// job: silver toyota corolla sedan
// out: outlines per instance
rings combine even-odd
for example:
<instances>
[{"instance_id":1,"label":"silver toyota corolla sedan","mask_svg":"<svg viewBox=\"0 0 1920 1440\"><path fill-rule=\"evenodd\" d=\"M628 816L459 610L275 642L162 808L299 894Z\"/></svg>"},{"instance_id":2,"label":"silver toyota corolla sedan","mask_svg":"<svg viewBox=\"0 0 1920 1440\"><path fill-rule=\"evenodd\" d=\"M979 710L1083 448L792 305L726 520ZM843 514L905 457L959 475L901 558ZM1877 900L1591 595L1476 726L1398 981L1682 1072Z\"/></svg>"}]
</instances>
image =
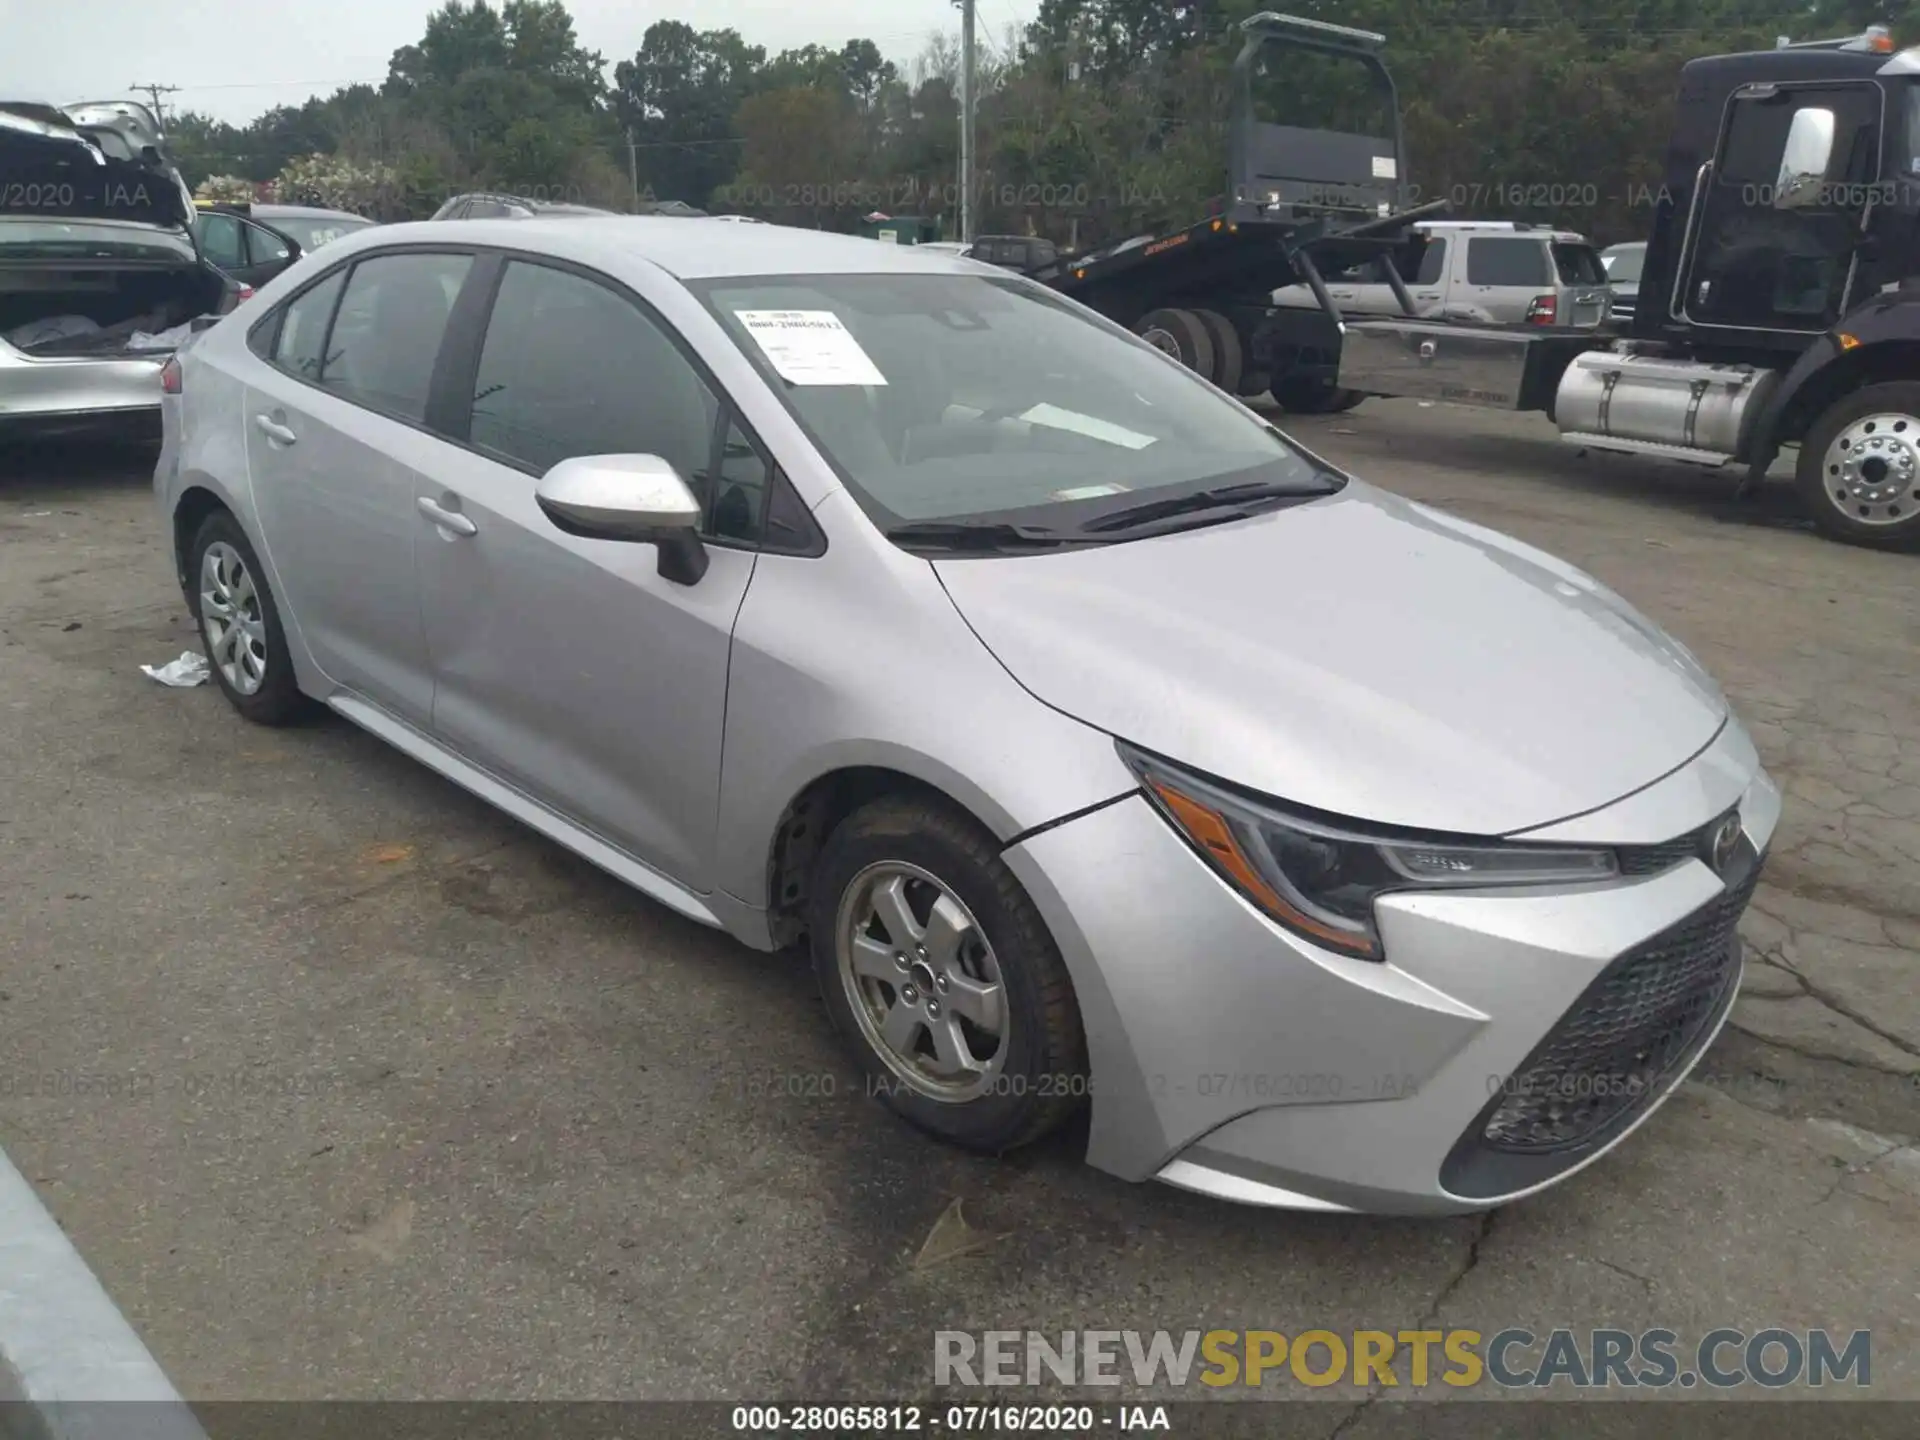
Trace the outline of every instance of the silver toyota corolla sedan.
<instances>
[{"instance_id":1,"label":"silver toyota corolla sedan","mask_svg":"<svg viewBox=\"0 0 1920 1440\"><path fill-rule=\"evenodd\" d=\"M1722 1026L1740 980L1737 930L1781 809L1748 735L1692 655L1590 577L1524 545L1351 479L1147 344L1019 276L918 249L776 227L626 218L428 223L363 231L310 254L169 365L158 501L220 687L245 718L276 725L319 703L670 906L762 950L805 945L869 1094L944 1140L995 1153L1039 1137L1090 1104L1089 1162L1114 1174L1277 1207L1432 1214L1486 1208L1562 1180L1627 1136L1681 1080Z\"/></svg>"}]
</instances>

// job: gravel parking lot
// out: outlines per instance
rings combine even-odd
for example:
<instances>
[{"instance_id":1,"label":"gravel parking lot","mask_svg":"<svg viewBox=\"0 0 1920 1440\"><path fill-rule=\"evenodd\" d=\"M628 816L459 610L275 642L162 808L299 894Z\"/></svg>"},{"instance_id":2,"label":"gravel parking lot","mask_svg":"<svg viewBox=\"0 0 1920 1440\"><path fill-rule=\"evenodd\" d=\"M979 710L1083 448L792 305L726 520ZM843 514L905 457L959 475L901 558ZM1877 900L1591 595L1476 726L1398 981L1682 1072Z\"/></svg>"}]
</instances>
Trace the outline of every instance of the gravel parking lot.
<instances>
[{"instance_id":1,"label":"gravel parking lot","mask_svg":"<svg viewBox=\"0 0 1920 1440\"><path fill-rule=\"evenodd\" d=\"M806 968L747 951L650 903L338 720L275 733L245 726L212 688L166 690L138 671L196 645L152 515L146 456L80 448L36 448L0 458L0 1139L182 1392L192 1398L903 1398L927 1393L935 1329L1532 1328L1873 1330L1873 1395L1920 1395L1920 557L1846 549L1798 526L1786 492L1730 506L1726 479L1656 462L1576 455L1538 421L1375 401L1348 415L1297 423L1301 438L1362 475L1566 555L1673 629L1725 682L1788 796L1783 828L1747 929L1752 954L1733 1026L1683 1093L1614 1156L1550 1193L1487 1218L1405 1223L1240 1210L1159 1187L1129 1187L1082 1167L1073 1135L996 1164L935 1148L854 1092ZM1387 1418L1351 1386L1320 1391L1360 1440Z\"/></svg>"}]
</instances>

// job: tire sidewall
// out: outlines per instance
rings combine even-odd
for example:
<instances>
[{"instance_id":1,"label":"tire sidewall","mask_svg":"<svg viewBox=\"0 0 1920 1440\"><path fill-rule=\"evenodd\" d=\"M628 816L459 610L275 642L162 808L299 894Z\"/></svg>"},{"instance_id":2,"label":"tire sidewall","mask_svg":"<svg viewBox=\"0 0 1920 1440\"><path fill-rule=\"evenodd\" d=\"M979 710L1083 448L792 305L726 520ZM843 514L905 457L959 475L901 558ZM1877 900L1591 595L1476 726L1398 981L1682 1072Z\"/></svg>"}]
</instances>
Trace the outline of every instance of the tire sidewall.
<instances>
[{"instance_id":1,"label":"tire sidewall","mask_svg":"<svg viewBox=\"0 0 1920 1440\"><path fill-rule=\"evenodd\" d=\"M1038 965L1024 952L1033 939L1029 925L1009 906L1004 888L984 873L979 860L937 830L900 830L877 836L845 822L831 835L818 860L809 907L810 946L823 1001L861 1070L863 1090L918 1127L973 1148L993 1149L1012 1144L1026 1130L1036 1103L1078 1083L1071 1067L1048 1056ZM871 865L884 861L905 862L935 876L965 904L993 949L1010 1009L1009 1056L992 1090L968 1102L941 1102L912 1089L876 1054L856 1018L838 966L836 924L841 899L854 878Z\"/></svg>"},{"instance_id":2,"label":"tire sidewall","mask_svg":"<svg viewBox=\"0 0 1920 1440\"><path fill-rule=\"evenodd\" d=\"M1887 382L1868 386L1834 405L1820 417L1803 441L1795 469L1795 484L1802 503L1817 526L1827 535L1851 543L1880 548L1909 548L1920 542L1920 504L1916 504L1913 514L1892 526L1870 526L1845 513L1831 497L1825 472L1827 450L1847 427L1864 416L1878 412L1905 414L1920 422L1920 382Z\"/></svg>"},{"instance_id":3,"label":"tire sidewall","mask_svg":"<svg viewBox=\"0 0 1920 1440\"><path fill-rule=\"evenodd\" d=\"M1211 383L1215 365L1214 347L1208 328L1195 313L1178 309L1158 309L1143 316L1135 331L1143 335L1152 330L1162 331L1173 337L1179 352L1180 363Z\"/></svg>"}]
</instances>

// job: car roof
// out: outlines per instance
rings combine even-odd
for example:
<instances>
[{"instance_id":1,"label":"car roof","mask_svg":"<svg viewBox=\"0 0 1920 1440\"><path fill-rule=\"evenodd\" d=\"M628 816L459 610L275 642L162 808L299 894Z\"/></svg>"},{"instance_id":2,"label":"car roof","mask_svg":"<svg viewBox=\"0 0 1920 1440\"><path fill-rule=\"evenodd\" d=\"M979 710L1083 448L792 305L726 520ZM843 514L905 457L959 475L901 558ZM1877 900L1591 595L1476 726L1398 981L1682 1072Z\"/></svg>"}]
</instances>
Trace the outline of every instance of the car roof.
<instances>
[{"instance_id":1,"label":"car roof","mask_svg":"<svg viewBox=\"0 0 1920 1440\"><path fill-rule=\"evenodd\" d=\"M1607 247L1603 253L1610 254L1619 253L1636 250L1645 250L1649 242L1645 241L1634 241L1630 242L1621 242Z\"/></svg>"},{"instance_id":2,"label":"car roof","mask_svg":"<svg viewBox=\"0 0 1920 1440\"><path fill-rule=\"evenodd\" d=\"M979 265L953 255L854 236L770 224L748 225L726 223L710 217L608 216L554 217L536 226L505 219L416 222L367 228L332 243L328 254L414 242L444 245L456 239L570 259L616 274L636 260L684 280L766 276L898 273L982 274Z\"/></svg>"},{"instance_id":3,"label":"car roof","mask_svg":"<svg viewBox=\"0 0 1920 1440\"><path fill-rule=\"evenodd\" d=\"M279 217L289 218L304 217L351 220L369 224L373 223L365 217L352 212L332 208L274 203L256 203L251 206L251 214L268 219Z\"/></svg>"}]
</instances>

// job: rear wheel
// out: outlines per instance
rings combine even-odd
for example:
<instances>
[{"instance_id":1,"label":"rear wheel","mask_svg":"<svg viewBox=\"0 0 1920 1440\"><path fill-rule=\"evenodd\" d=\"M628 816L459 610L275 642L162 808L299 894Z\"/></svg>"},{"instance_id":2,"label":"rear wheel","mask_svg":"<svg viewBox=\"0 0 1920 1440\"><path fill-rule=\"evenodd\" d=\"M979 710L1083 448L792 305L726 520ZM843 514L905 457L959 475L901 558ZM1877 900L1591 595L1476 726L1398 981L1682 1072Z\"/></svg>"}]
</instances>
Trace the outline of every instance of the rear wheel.
<instances>
[{"instance_id":1,"label":"rear wheel","mask_svg":"<svg viewBox=\"0 0 1920 1440\"><path fill-rule=\"evenodd\" d=\"M258 558L236 520L224 510L216 510L201 524L190 550L189 575L193 587L191 603L205 643L210 671L228 700L248 721L271 726L290 724L311 711L313 705L298 687L277 607Z\"/></svg>"},{"instance_id":2,"label":"rear wheel","mask_svg":"<svg viewBox=\"0 0 1920 1440\"><path fill-rule=\"evenodd\" d=\"M1210 380L1228 395L1239 395L1244 371L1244 350L1236 329L1228 318L1216 311L1200 310L1195 313L1207 330L1214 348L1214 365Z\"/></svg>"},{"instance_id":3,"label":"rear wheel","mask_svg":"<svg viewBox=\"0 0 1920 1440\"><path fill-rule=\"evenodd\" d=\"M811 952L826 1005L865 1075L867 1090L912 1124L954 1144L992 1153L1037 1140L1068 1117L1086 1094L1085 1045L1074 994L1061 956L1037 909L1001 858L993 838L967 817L933 801L897 796L874 802L843 821L828 839L815 865L809 919Z\"/></svg>"},{"instance_id":4,"label":"rear wheel","mask_svg":"<svg viewBox=\"0 0 1920 1440\"><path fill-rule=\"evenodd\" d=\"M1339 413L1354 408L1365 396L1359 391L1344 389L1326 382L1289 377L1275 382L1271 389L1271 397L1287 411L1300 414L1326 414Z\"/></svg>"},{"instance_id":5,"label":"rear wheel","mask_svg":"<svg viewBox=\"0 0 1920 1440\"><path fill-rule=\"evenodd\" d=\"M1825 534L1850 543L1881 547L1906 547L1920 541L1920 383L1894 382L1872 385L1842 399L1821 416L1801 446L1795 484L1812 518Z\"/></svg>"},{"instance_id":6,"label":"rear wheel","mask_svg":"<svg viewBox=\"0 0 1920 1440\"><path fill-rule=\"evenodd\" d=\"M1178 309L1161 309L1148 312L1135 327L1135 333L1157 348L1172 356L1204 378L1212 379L1216 362L1213 339L1205 323L1194 312Z\"/></svg>"}]
</instances>

